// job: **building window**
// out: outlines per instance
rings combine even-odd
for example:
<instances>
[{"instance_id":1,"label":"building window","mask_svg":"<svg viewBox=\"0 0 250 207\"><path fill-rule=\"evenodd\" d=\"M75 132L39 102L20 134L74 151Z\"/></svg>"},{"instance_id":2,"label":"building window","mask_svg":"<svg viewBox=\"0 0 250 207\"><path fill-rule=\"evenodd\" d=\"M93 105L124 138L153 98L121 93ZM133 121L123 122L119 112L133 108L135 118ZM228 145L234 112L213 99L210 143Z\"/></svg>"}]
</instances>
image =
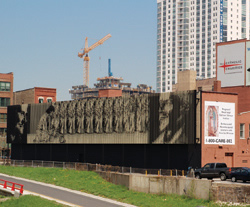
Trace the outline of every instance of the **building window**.
<instances>
[{"instance_id":1,"label":"building window","mask_svg":"<svg viewBox=\"0 0 250 207\"><path fill-rule=\"evenodd\" d=\"M242 124L241 122L240 127L240 138L242 139L246 138L244 137L245 133L244 135L245 131L245 124Z\"/></svg>"},{"instance_id":2,"label":"building window","mask_svg":"<svg viewBox=\"0 0 250 207\"><path fill-rule=\"evenodd\" d=\"M0 82L0 91L10 91L10 82Z\"/></svg>"},{"instance_id":3,"label":"building window","mask_svg":"<svg viewBox=\"0 0 250 207\"><path fill-rule=\"evenodd\" d=\"M50 98L47 98L47 103L52 103L52 98L48 97Z\"/></svg>"},{"instance_id":4,"label":"building window","mask_svg":"<svg viewBox=\"0 0 250 207\"><path fill-rule=\"evenodd\" d=\"M44 98L43 97L39 97L38 99L39 103L43 103L44 102Z\"/></svg>"},{"instance_id":5,"label":"building window","mask_svg":"<svg viewBox=\"0 0 250 207\"><path fill-rule=\"evenodd\" d=\"M0 123L6 123L7 121L7 114L0 113Z\"/></svg>"},{"instance_id":6,"label":"building window","mask_svg":"<svg viewBox=\"0 0 250 207\"><path fill-rule=\"evenodd\" d=\"M10 98L0 98L0 107L6 107L10 105Z\"/></svg>"}]
</instances>

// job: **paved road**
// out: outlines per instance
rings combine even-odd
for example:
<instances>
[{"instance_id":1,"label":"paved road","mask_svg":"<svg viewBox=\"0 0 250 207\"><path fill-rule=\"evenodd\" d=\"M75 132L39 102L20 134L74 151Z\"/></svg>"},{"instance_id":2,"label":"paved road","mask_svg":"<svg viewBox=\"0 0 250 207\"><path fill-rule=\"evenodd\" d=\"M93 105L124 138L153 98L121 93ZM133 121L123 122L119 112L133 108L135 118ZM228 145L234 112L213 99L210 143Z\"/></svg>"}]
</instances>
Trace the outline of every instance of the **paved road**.
<instances>
[{"instance_id":1,"label":"paved road","mask_svg":"<svg viewBox=\"0 0 250 207\"><path fill-rule=\"evenodd\" d=\"M245 183L242 182L244 181L238 180L237 182L233 182L229 179L228 179L225 181L221 181L220 178L215 178L214 177L213 182L217 183L221 183L231 185L237 184L249 186L250 185L250 181L248 181ZM206 179L208 178L204 178L202 179Z\"/></svg>"},{"instance_id":2,"label":"paved road","mask_svg":"<svg viewBox=\"0 0 250 207\"><path fill-rule=\"evenodd\" d=\"M132 205L127 204L100 197L84 193L77 191L71 190L64 188L52 185L29 180L6 175L2 174L0 174L0 179L8 180L9 181L24 185L24 190L26 190L44 196L71 204L72 204L72 206L95 207L119 207L123 206L128 207L132 207Z\"/></svg>"}]
</instances>

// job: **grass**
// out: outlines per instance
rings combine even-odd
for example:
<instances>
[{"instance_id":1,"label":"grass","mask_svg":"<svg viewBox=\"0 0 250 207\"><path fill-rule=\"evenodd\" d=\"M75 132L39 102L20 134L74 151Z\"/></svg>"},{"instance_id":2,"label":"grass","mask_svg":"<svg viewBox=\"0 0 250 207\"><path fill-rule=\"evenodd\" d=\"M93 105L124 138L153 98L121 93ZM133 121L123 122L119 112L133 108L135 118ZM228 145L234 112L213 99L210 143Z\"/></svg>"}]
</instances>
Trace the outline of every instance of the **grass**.
<instances>
[{"instance_id":1,"label":"grass","mask_svg":"<svg viewBox=\"0 0 250 207\"><path fill-rule=\"evenodd\" d=\"M25 195L26 196L22 196L19 198L15 198L13 197L11 198L6 201L0 202L0 206L3 207L13 207L17 206L24 207L35 207L33 206L40 207L63 207L66 205L59 204L54 201L47 200L40 197L39 196Z\"/></svg>"},{"instance_id":2,"label":"grass","mask_svg":"<svg viewBox=\"0 0 250 207\"><path fill-rule=\"evenodd\" d=\"M21 177L55 185L93 194L96 195L109 198L138 206L144 207L148 207L152 206L157 207L169 207L184 207L207 206L212 207L223 206L210 201L199 199L192 199L185 196L171 195L165 195L149 194L138 192L128 190L127 188L123 186L115 185L106 181L100 177L97 173L89 171L78 171L66 169L50 168L38 168L24 167L2 166L0 164L0 172L6 174L14 176ZM224 206L228 206L225 203Z\"/></svg>"}]
</instances>

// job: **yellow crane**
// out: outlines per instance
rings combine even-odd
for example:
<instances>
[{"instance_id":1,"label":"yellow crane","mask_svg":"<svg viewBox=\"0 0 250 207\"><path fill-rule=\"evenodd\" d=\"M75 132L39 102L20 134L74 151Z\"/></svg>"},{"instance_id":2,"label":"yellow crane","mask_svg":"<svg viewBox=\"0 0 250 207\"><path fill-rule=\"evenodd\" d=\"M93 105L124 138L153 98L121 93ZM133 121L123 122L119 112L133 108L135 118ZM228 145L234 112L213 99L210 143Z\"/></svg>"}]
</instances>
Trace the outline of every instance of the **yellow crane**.
<instances>
[{"instance_id":1,"label":"yellow crane","mask_svg":"<svg viewBox=\"0 0 250 207\"><path fill-rule=\"evenodd\" d=\"M88 53L95 48L100 45L105 41L111 37L111 34L109 34L107 35L89 47L88 46L88 37L85 38L85 45L84 49L82 53L78 52L78 57L83 58L83 85L89 86L89 63L90 57L89 59Z\"/></svg>"}]
</instances>

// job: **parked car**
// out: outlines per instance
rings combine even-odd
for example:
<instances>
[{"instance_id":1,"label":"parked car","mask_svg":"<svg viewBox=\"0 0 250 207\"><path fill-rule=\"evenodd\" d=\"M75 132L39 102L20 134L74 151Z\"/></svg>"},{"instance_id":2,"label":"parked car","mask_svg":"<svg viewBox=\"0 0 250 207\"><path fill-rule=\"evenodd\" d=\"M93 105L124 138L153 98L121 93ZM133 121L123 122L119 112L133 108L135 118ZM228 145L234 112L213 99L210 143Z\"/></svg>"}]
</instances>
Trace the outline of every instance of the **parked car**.
<instances>
[{"instance_id":1,"label":"parked car","mask_svg":"<svg viewBox=\"0 0 250 207\"><path fill-rule=\"evenodd\" d=\"M243 182L250 181L250 168L244 167L239 169L238 169L232 172L231 171L230 177L232 182L236 182L238 180L242 180Z\"/></svg>"},{"instance_id":2,"label":"parked car","mask_svg":"<svg viewBox=\"0 0 250 207\"><path fill-rule=\"evenodd\" d=\"M196 169L195 172L195 178L199 179L204 178L211 179L215 178L219 178L223 181L229 178L230 176L230 172L239 168L228 168L226 164L227 163L208 163L202 168Z\"/></svg>"}]
</instances>

